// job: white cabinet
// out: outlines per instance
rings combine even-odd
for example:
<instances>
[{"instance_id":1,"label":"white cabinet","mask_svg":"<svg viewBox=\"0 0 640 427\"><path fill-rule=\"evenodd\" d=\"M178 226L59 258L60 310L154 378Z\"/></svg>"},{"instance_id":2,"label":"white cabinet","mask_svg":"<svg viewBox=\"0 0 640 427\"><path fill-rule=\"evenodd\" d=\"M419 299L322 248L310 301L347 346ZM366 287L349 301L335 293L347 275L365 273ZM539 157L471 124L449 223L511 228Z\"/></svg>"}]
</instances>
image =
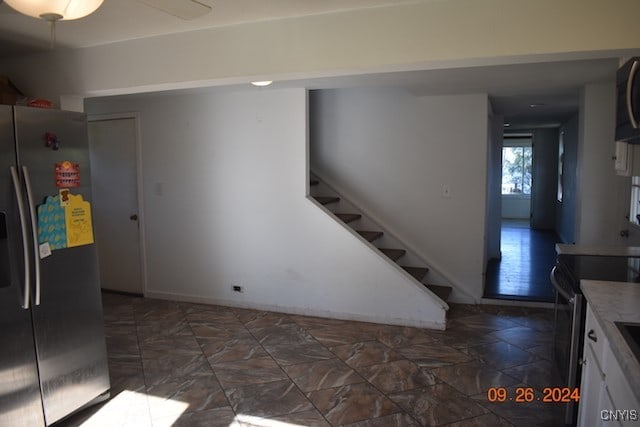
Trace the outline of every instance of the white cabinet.
<instances>
[{"instance_id":1,"label":"white cabinet","mask_svg":"<svg viewBox=\"0 0 640 427\"><path fill-rule=\"evenodd\" d=\"M587 306L584 342L583 362L581 384L581 393L578 414L578 427L605 426L638 426L638 422L630 411L635 409L636 413L640 407L615 357L612 352L603 330L595 318L591 308Z\"/></svg>"},{"instance_id":2,"label":"white cabinet","mask_svg":"<svg viewBox=\"0 0 640 427\"><path fill-rule=\"evenodd\" d=\"M578 425L586 427L599 426L603 423L595 410L599 407L602 399L602 395L605 391L604 375L600 370L598 366L593 352L589 345L585 345L583 360L581 386L581 394L579 404Z\"/></svg>"},{"instance_id":3,"label":"white cabinet","mask_svg":"<svg viewBox=\"0 0 640 427\"><path fill-rule=\"evenodd\" d=\"M578 425L586 427L600 426L604 423L600 416L600 409L605 393L605 375L603 371L603 351L606 339L602 330L595 319L590 308L588 308L586 317L581 385L580 389L581 393L578 412Z\"/></svg>"}]
</instances>

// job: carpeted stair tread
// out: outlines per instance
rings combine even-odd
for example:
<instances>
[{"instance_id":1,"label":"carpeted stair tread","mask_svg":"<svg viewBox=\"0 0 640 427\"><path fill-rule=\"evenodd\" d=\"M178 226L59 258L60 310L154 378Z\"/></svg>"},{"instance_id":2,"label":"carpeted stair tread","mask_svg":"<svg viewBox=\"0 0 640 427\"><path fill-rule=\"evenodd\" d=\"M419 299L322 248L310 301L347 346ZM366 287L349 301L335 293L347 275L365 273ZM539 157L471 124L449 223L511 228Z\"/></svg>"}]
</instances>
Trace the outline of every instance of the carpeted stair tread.
<instances>
[{"instance_id":1,"label":"carpeted stair tread","mask_svg":"<svg viewBox=\"0 0 640 427\"><path fill-rule=\"evenodd\" d=\"M406 250L401 249L397 249L379 248L379 250L392 260L395 261L401 257L406 254Z\"/></svg>"}]
</instances>

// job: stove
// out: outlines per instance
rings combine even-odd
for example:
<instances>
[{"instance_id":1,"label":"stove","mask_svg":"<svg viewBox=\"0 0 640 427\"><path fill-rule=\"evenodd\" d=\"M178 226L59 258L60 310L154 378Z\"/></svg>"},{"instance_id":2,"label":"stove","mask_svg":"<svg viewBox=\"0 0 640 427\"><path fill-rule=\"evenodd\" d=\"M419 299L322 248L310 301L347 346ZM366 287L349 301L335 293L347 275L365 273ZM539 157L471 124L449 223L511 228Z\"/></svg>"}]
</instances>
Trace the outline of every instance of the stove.
<instances>
[{"instance_id":1,"label":"stove","mask_svg":"<svg viewBox=\"0 0 640 427\"><path fill-rule=\"evenodd\" d=\"M566 386L570 388L579 387L580 383L586 305L580 286L581 279L640 283L640 257L628 257L581 255L559 255L556 264L551 273L551 281L556 292L554 320L554 349L556 361ZM566 425L575 425L577 418L577 406L574 402L567 404L565 420Z\"/></svg>"}]
</instances>

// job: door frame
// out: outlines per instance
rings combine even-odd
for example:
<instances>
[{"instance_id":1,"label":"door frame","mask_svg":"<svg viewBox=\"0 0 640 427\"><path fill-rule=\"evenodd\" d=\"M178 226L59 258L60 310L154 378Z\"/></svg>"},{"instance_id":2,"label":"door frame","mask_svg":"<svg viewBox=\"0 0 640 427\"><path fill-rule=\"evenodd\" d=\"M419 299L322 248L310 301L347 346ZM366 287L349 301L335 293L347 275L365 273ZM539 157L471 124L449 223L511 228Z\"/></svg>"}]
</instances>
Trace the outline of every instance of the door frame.
<instances>
[{"instance_id":1,"label":"door frame","mask_svg":"<svg viewBox=\"0 0 640 427\"><path fill-rule=\"evenodd\" d=\"M127 112L125 113L93 114L89 114L87 118L88 122L94 122L127 119L133 119L135 124L135 156L137 187L137 201L139 232L139 253L141 272L141 285L143 297L147 295L147 284L148 282L145 229L145 217L143 199L142 195L144 194L142 163L142 143L140 123L140 112Z\"/></svg>"}]
</instances>

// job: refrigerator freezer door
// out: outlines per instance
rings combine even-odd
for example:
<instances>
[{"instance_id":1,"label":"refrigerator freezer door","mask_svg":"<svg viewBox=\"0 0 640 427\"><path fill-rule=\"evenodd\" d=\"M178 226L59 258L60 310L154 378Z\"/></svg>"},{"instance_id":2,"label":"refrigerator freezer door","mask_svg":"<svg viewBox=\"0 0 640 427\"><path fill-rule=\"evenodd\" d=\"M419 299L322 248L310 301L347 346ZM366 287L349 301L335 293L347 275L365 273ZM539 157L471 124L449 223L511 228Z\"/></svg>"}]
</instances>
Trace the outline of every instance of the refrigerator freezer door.
<instances>
[{"instance_id":1,"label":"refrigerator freezer door","mask_svg":"<svg viewBox=\"0 0 640 427\"><path fill-rule=\"evenodd\" d=\"M20 231L20 221L17 208L16 197L10 173L10 167L15 165L16 156L13 129L13 113L11 107L0 105L0 229L0 296L0 342L2 346L0 353L0 425L24 427L43 426L44 422L30 311L21 307L23 303L24 265L22 258L23 246Z\"/></svg>"},{"instance_id":2,"label":"refrigerator freezer door","mask_svg":"<svg viewBox=\"0 0 640 427\"><path fill-rule=\"evenodd\" d=\"M102 310L98 271L96 245L89 244L75 247L55 250L46 258L33 257L40 267L40 305L33 305L33 321L46 423L51 425L109 390L109 384L106 349L102 319ZM27 167L31 185L29 189L35 204L43 203L46 197L58 195L55 177L55 164L67 161L80 165L80 186L71 188L71 194L81 194L85 201L91 201L91 190L86 118L84 114L22 107L15 107L15 120L19 165ZM52 134L56 139L56 144L50 143Z\"/></svg>"}]
</instances>

